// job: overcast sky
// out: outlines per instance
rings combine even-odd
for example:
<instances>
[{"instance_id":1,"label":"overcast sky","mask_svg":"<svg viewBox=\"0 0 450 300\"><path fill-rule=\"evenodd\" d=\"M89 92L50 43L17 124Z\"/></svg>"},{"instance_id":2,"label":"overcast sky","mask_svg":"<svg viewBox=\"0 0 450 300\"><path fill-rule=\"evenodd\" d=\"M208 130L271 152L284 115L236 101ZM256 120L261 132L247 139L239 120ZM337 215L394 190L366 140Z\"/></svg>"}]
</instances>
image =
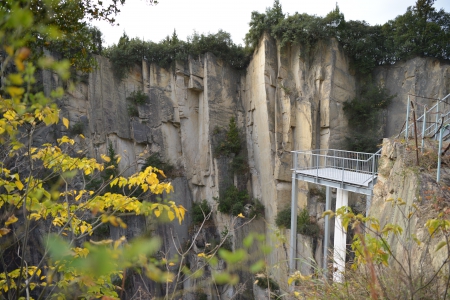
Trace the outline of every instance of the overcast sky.
<instances>
[{"instance_id":1,"label":"overcast sky","mask_svg":"<svg viewBox=\"0 0 450 300\"><path fill-rule=\"evenodd\" d=\"M141 39L157 42L172 34L175 28L179 38L184 40L195 31L199 33L215 33L220 29L230 33L233 40L236 44L244 44L243 39L248 30L252 11L264 12L266 8L272 6L274 0L159 0L159 5L149 6L145 0L127 0L116 19L119 25L112 26L104 22L93 22L95 26L99 27L103 34L105 45L117 43L124 30L129 37L137 37ZM346 20L364 20L372 25L383 24L388 20L406 12L407 7L415 5L415 0L339 0L338 5ZM336 4L336 0L280 0L284 13L294 14L296 12L322 16L333 10ZM438 9L443 8L446 12L450 12L450 0L436 0L434 7Z\"/></svg>"}]
</instances>

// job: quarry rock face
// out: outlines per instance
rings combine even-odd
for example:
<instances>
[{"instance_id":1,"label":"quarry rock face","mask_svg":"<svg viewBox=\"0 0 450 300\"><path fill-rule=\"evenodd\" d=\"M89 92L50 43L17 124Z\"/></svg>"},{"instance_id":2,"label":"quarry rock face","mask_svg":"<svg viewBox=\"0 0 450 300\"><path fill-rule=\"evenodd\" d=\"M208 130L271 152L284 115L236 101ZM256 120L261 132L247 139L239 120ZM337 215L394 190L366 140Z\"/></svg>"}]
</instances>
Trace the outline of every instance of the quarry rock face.
<instances>
[{"instance_id":1,"label":"quarry rock face","mask_svg":"<svg viewBox=\"0 0 450 300\"><path fill-rule=\"evenodd\" d=\"M146 157L156 152L177 170L176 192L168 198L189 208L194 202L206 199L215 212L218 204L214 198L219 196L232 184L248 191L251 198L259 199L265 208L265 222L253 229L272 239L271 232L276 228L274 220L278 212L289 207L291 195L292 157L290 151L312 149L345 149L348 125L343 109L343 103L354 98L359 82L350 67L350 62L336 40L320 42L312 55L307 55L298 44L281 47L270 37L264 34L247 69L243 71L234 70L210 53L197 57L191 57L185 62L178 62L170 69L164 69L145 61L135 66L123 81L115 79L108 59L97 56L98 68L92 72L86 82L81 82L61 100L61 115L68 118L71 124L82 124L84 140L76 137L80 149L88 148L88 155L97 158L106 153L109 143L122 158L119 167L127 176L139 171ZM397 95L388 111L388 121L385 131L388 135L396 133L404 122L406 94L413 93L439 98L450 91L450 66L433 59L416 58L396 65L378 68L374 73L375 81L386 86L390 93ZM240 132L247 171L235 174L230 167L231 158L218 155L219 131L228 128L231 118L235 118ZM279 266L273 274L283 288L288 288L282 274L287 274L288 247L287 242L282 241L283 247L276 248L267 258L269 266ZM298 197L298 208L307 207L314 215L318 224L323 224L321 214L324 204L311 200L307 183L299 182ZM298 244L321 265L322 241L298 235ZM212 214L218 233L235 225L231 216L219 212ZM135 91L142 91L147 97L143 103L135 103L128 98ZM175 228L178 239L189 240L188 224L183 228ZM44 73L44 81L53 81L43 86L56 85L51 74ZM307 268L300 262L298 267L308 274ZM166 251L171 252L169 237L164 237L168 242ZM241 244L235 233L234 245Z\"/></svg>"},{"instance_id":2,"label":"quarry rock face","mask_svg":"<svg viewBox=\"0 0 450 300\"><path fill-rule=\"evenodd\" d=\"M408 95L411 101L415 101L417 109L417 117L423 114L425 106L429 108L437 103L437 99L441 99L450 93L450 66L448 62L444 62L434 58L421 58L417 57L407 61L398 62L394 65L378 67L373 73L375 82L386 87L391 95L397 95L390 105L388 109L386 118L387 122L385 129L384 137L389 137L399 134L405 121L405 118Z\"/></svg>"},{"instance_id":3,"label":"quarry rock face","mask_svg":"<svg viewBox=\"0 0 450 300\"><path fill-rule=\"evenodd\" d=\"M429 167L428 163L434 164L435 160L427 155L421 155L420 167L416 165L416 158L412 138L407 145L403 140L390 138L383 141L379 170L378 181L374 188L373 199L369 214L379 220L381 230L387 224L398 225L404 230L398 234L390 234L385 237L386 241L390 246L391 253L389 261L392 270L396 271L398 276L405 276L414 281L420 278L421 282L428 282L431 284L424 290L431 291L431 297L439 298L444 292L435 287L443 284L446 279L440 276L441 269L449 269L445 265L448 258L447 249L441 249L438 244L445 238L443 234L437 231L431 236L427 225L428 220L436 219L438 214L446 210L443 203L449 199L450 193L446 187L450 182L448 166L443 165L440 184L436 182L436 170ZM424 153L436 153L437 147L435 140L427 140ZM393 289L395 295L406 295L409 289L399 286ZM434 279L437 273L439 278L433 282L429 279ZM448 156L443 158L448 160Z\"/></svg>"}]
</instances>

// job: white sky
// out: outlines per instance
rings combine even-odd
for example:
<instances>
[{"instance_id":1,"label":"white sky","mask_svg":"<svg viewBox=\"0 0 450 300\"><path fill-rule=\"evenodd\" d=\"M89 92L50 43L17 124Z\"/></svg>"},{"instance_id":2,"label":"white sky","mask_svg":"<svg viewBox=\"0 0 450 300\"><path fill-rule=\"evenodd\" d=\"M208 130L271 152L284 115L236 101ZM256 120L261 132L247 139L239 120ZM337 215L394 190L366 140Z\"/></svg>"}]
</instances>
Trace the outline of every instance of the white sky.
<instances>
[{"instance_id":1,"label":"white sky","mask_svg":"<svg viewBox=\"0 0 450 300\"><path fill-rule=\"evenodd\" d=\"M116 19L119 25L112 26L104 22L94 22L93 25L99 27L103 34L104 46L117 43L124 30L129 37L137 37L141 39L157 42L172 34L175 28L179 38L184 40L196 30L199 33L215 33L220 29L230 33L233 40L236 44L244 44L243 39L248 30L252 10L264 12L266 8L272 6L274 0L159 0L159 4L155 6L149 6L145 0L127 0ZM338 0L338 5L346 20L364 20L372 25L382 24L406 12L407 7L415 4L416 0ZM294 14L296 12L324 16L334 8L337 0L280 0L284 13ZM446 12L450 12L450 0L437 0L433 6L438 9L443 8Z\"/></svg>"}]
</instances>

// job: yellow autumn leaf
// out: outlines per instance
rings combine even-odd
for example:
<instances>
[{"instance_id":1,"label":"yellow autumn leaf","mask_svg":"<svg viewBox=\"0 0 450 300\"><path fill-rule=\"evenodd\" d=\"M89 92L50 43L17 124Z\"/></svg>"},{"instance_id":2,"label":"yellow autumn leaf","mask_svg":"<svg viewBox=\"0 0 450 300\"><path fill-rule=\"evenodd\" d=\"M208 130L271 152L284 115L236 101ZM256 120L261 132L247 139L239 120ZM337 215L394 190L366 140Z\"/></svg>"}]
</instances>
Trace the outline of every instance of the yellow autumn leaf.
<instances>
[{"instance_id":1,"label":"yellow autumn leaf","mask_svg":"<svg viewBox=\"0 0 450 300\"><path fill-rule=\"evenodd\" d=\"M114 244L114 249L117 249L122 243L126 241L126 237L124 236L122 236L122 237L115 241Z\"/></svg>"},{"instance_id":2,"label":"yellow autumn leaf","mask_svg":"<svg viewBox=\"0 0 450 300\"><path fill-rule=\"evenodd\" d=\"M31 213L29 216L29 218L30 220L34 218L34 220L39 220L41 217L41 215L37 213Z\"/></svg>"},{"instance_id":3,"label":"yellow autumn leaf","mask_svg":"<svg viewBox=\"0 0 450 300\"><path fill-rule=\"evenodd\" d=\"M85 233L88 227L85 225L81 225L80 228L81 233Z\"/></svg>"},{"instance_id":4,"label":"yellow autumn leaf","mask_svg":"<svg viewBox=\"0 0 450 300\"><path fill-rule=\"evenodd\" d=\"M170 261L169 266L174 266L176 264L172 262L171 263Z\"/></svg>"},{"instance_id":5,"label":"yellow autumn leaf","mask_svg":"<svg viewBox=\"0 0 450 300\"><path fill-rule=\"evenodd\" d=\"M111 161L110 157L106 156L108 155L102 154L101 153L101 157L104 161L109 162Z\"/></svg>"},{"instance_id":6,"label":"yellow autumn leaf","mask_svg":"<svg viewBox=\"0 0 450 300\"><path fill-rule=\"evenodd\" d=\"M312 277L312 275L306 275L308 276L303 275L298 271L295 272L295 273L291 275L288 279L288 285L290 285L294 282L298 280L305 281L307 281L311 279Z\"/></svg>"},{"instance_id":7,"label":"yellow autumn leaf","mask_svg":"<svg viewBox=\"0 0 450 300\"><path fill-rule=\"evenodd\" d=\"M237 217L244 218L246 217L241 213L240 212L237 216Z\"/></svg>"},{"instance_id":8,"label":"yellow autumn leaf","mask_svg":"<svg viewBox=\"0 0 450 300\"><path fill-rule=\"evenodd\" d=\"M174 220L175 216L174 212L172 211L168 211L168 216L170 221Z\"/></svg>"},{"instance_id":9,"label":"yellow autumn leaf","mask_svg":"<svg viewBox=\"0 0 450 300\"><path fill-rule=\"evenodd\" d=\"M22 182L20 180L16 180L15 185L16 183L16 186L20 191L23 190L24 186Z\"/></svg>"},{"instance_id":10,"label":"yellow autumn leaf","mask_svg":"<svg viewBox=\"0 0 450 300\"><path fill-rule=\"evenodd\" d=\"M155 216L158 217L160 216L161 212L160 210L156 209L154 211Z\"/></svg>"},{"instance_id":11,"label":"yellow autumn leaf","mask_svg":"<svg viewBox=\"0 0 450 300\"><path fill-rule=\"evenodd\" d=\"M69 129L69 120L67 118L63 117L62 121L63 121L64 126L68 129Z\"/></svg>"},{"instance_id":12,"label":"yellow autumn leaf","mask_svg":"<svg viewBox=\"0 0 450 300\"><path fill-rule=\"evenodd\" d=\"M119 219L114 216L110 216L109 218L109 222L114 226L116 227L119 226L118 220Z\"/></svg>"},{"instance_id":13,"label":"yellow autumn leaf","mask_svg":"<svg viewBox=\"0 0 450 300\"><path fill-rule=\"evenodd\" d=\"M106 240L96 241L90 240L90 243L97 245L105 245L110 244L114 241L110 239Z\"/></svg>"},{"instance_id":14,"label":"yellow autumn leaf","mask_svg":"<svg viewBox=\"0 0 450 300\"><path fill-rule=\"evenodd\" d=\"M84 139L85 139L85 136L83 134L79 134L80 137Z\"/></svg>"},{"instance_id":15,"label":"yellow autumn leaf","mask_svg":"<svg viewBox=\"0 0 450 300\"><path fill-rule=\"evenodd\" d=\"M5 51L6 51L9 56L13 56L14 52L14 49L10 46L4 46Z\"/></svg>"},{"instance_id":16,"label":"yellow autumn leaf","mask_svg":"<svg viewBox=\"0 0 450 300\"><path fill-rule=\"evenodd\" d=\"M80 193L75 197L75 201L79 201L79 200L83 195L85 192L83 189L81 192L80 190Z\"/></svg>"},{"instance_id":17,"label":"yellow autumn leaf","mask_svg":"<svg viewBox=\"0 0 450 300\"><path fill-rule=\"evenodd\" d=\"M0 237L1 237L9 233L10 231L10 229L6 228L0 228Z\"/></svg>"},{"instance_id":18,"label":"yellow autumn leaf","mask_svg":"<svg viewBox=\"0 0 450 300\"><path fill-rule=\"evenodd\" d=\"M15 97L19 97L24 94L25 90L25 89L21 87L9 86L11 87L7 87L6 90L13 98Z\"/></svg>"},{"instance_id":19,"label":"yellow autumn leaf","mask_svg":"<svg viewBox=\"0 0 450 300\"><path fill-rule=\"evenodd\" d=\"M5 223L6 227L7 226L14 223L18 221L18 218L13 215L12 216L11 215Z\"/></svg>"}]
</instances>

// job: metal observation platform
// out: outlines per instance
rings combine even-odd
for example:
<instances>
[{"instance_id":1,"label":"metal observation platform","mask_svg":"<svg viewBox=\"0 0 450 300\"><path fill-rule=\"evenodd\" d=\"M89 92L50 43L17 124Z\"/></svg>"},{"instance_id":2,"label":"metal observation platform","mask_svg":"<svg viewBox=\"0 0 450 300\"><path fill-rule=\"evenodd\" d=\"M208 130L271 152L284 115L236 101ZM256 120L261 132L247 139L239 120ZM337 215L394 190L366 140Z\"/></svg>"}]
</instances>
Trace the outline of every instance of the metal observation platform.
<instances>
[{"instance_id":1,"label":"metal observation platform","mask_svg":"<svg viewBox=\"0 0 450 300\"><path fill-rule=\"evenodd\" d=\"M350 151L330 149L319 149L315 150L292 151L293 157L292 182L291 211L291 228L289 266L291 271L296 270L295 261L297 240L297 180L300 180L326 186L326 210L331 210L330 188L337 188L336 209L344 206L348 206L348 192L352 192L367 195L366 207L366 211L369 209L372 195L373 188L377 180L378 172L378 162L380 157L381 149L375 153L354 152ZM334 251L333 258L333 280L342 282L345 269L346 241L346 233L342 226L341 220L337 217L335 221ZM328 263L329 225L329 219L326 215L325 220L324 259L323 266L326 271Z\"/></svg>"},{"instance_id":2,"label":"metal observation platform","mask_svg":"<svg viewBox=\"0 0 450 300\"><path fill-rule=\"evenodd\" d=\"M292 151L293 157L292 180L291 213L291 226L289 266L291 271L296 270L295 265L297 230L297 179L326 186L326 210L331 210L330 189L336 187L336 209L348 205L348 192L352 192L367 195L366 206L366 215L370 206L373 188L376 183L378 175L378 162L380 158L381 149L375 153L367 153L328 149L318 150ZM437 183L440 179L440 170L442 151L442 142L450 138L450 104L445 101L450 95L449 94L441 99L435 99L437 103L428 109L425 104L420 107L423 113L419 118L411 121L411 110L415 111L414 116L419 114L417 103L411 101L408 94L406 113L405 128L399 135L404 135L407 142L411 135L410 130L414 128L416 142L421 137L421 148L423 152L425 138L433 138L439 141L438 154ZM342 282L345 269L346 241L346 234L340 218L335 218L333 265L333 280ZM329 224L329 219L326 215L325 224L323 266L326 271L328 264ZM421 96L411 95L417 98Z\"/></svg>"},{"instance_id":3,"label":"metal observation platform","mask_svg":"<svg viewBox=\"0 0 450 300\"><path fill-rule=\"evenodd\" d=\"M355 152L342 150L328 149L325 150L319 149L318 150L292 151L293 155L293 171L297 180L301 180L313 183L367 195L372 195L372 190L377 178L378 161L380 156L381 149L376 153Z\"/></svg>"}]
</instances>

